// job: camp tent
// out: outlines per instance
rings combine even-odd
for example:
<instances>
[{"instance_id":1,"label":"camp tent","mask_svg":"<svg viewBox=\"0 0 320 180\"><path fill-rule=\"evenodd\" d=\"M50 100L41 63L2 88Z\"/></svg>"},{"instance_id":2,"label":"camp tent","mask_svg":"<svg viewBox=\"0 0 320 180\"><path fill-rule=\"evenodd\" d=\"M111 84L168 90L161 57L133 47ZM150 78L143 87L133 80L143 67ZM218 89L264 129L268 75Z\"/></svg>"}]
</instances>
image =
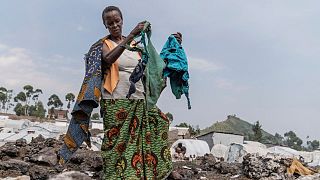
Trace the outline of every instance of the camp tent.
<instances>
[{"instance_id":1,"label":"camp tent","mask_svg":"<svg viewBox=\"0 0 320 180\"><path fill-rule=\"evenodd\" d=\"M186 147L186 152L185 156L188 157L192 157L203 156L210 153L210 150L208 145L205 141L192 139L180 139L176 141L172 144L172 145L170 149L172 157L175 152L175 149L178 145L180 142L182 145L182 146Z\"/></svg>"},{"instance_id":2,"label":"camp tent","mask_svg":"<svg viewBox=\"0 0 320 180\"><path fill-rule=\"evenodd\" d=\"M226 146L222 144L216 144L216 146L215 144L211 150L211 154L214 154L212 155L218 158L222 158L226 159L227 157L228 146Z\"/></svg>"},{"instance_id":3,"label":"camp tent","mask_svg":"<svg viewBox=\"0 0 320 180\"><path fill-rule=\"evenodd\" d=\"M258 142L254 142L248 141L250 142L244 142L247 144L244 144L234 143L230 145L227 153L227 157L226 161L229 162L237 162L241 163L243 161L243 157L247 154L249 153L252 154L256 154L260 156L264 156L268 154L270 152L266 147L266 146Z\"/></svg>"}]
</instances>

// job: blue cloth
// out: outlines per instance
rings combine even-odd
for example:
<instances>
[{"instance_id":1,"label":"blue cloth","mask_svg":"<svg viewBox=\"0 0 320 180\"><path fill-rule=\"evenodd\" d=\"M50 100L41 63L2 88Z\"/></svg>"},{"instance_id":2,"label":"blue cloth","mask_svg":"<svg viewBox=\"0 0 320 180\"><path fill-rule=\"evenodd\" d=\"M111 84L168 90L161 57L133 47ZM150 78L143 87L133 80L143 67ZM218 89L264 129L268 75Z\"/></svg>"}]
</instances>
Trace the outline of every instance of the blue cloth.
<instances>
[{"instance_id":1,"label":"blue cloth","mask_svg":"<svg viewBox=\"0 0 320 180\"><path fill-rule=\"evenodd\" d=\"M189 80L188 65L187 58L184 50L173 35L171 35L166 42L160 54L161 58L167 63L165 68L163 72L163 76L165 77L169 77L170 79L170 83L172 92L178 100L179 99L180 99L182 94L185 94L186 97L188 102L188 109L191 109L191 105L189 95L189 89L188 78Z\"/></svg>"}]
</instances>

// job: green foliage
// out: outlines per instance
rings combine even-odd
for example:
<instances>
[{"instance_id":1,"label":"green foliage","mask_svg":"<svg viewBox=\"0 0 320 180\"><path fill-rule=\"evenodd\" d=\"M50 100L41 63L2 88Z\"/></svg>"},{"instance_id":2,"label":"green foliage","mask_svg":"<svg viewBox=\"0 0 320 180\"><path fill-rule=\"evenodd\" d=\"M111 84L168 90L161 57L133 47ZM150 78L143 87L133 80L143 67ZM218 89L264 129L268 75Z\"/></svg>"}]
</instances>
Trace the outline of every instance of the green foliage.
<instances>
[{"instance_id":1,"label":"green foliage","mask_svg":"<svg viewBox=\"0 0 320 180\"><path fill-rule=\"evenodd\" d=\"M14 109L14 113L15 112L17 116L26 115L26 105L22 105L19 101L19 103L17 103Z\"/></svg>"},{"instance_id":2,"label":"green foliage","mask_svg":"<svg viewBox=\"0 0 320 180\"><path fill-rule=\"evenodd\" d=\"M253 133L253 137L252 135L253 139L251 140L261 142L262 138L262 128L261 128L262 126L259 122L258 120L252 127Z\"/></svg>"},{"instance_id":3,"label":"green foliage","mask_svg":"<svg viewBox=\"0 0 320 180\"><path fill-rule=\"evenodd\" d=\"M17 102L24 102L25 103L27 99L26 94L24 92L20 92L14 97L14 101Z\"/></svg>"},{"instance_id":4,"label":"green foliage","mask_svg":"<svg viewBox=\"0 0 320 180\"><path fill-rule=\"evenodd\" d=\"M276 133L274 137L275 146L276 145L283 145L283 141L284 137L283 138L280 134Z\"/></svg>"},{"instance_id":5,"label":"green foliage","mask_svg":"<svg viewBox=\"0 0 320 180\"><path fill-rule=\"evenodd\" d=\"M36 104L37 104L40 94L42 94L43 93L41 89L36 89L36 90L32 92L32 98L35 103Z\"/></svg>"},{"instance_id":6,"label":"green foliage","mask_svg":"<svg viewBox=\"0 0 320 180\"><path fill-rule=\"evenodd\" d=\"M307 146L308 144L307 150L312 151L317 150L318 149L320 144L318 140L315 140L311 141L307 141Z\"/></svg>"},{"instance_id":7,"label":"green foliage","mask_svg":"<svg viewBox=\"0 0 320 180\"><path fill-rule=\"evenodd\" d=\"M94 120L99 120L100 118L100 117L99 113L94 113L93 115L92 113L91 119Z\"/></svg>"},{"instance_id":8,"label":"green foliage","mask_svg":"<svg viewBox=\"0 0 320 180\"><path fill-rule=\"evenodd\" d=\"M47 105L50 107L51 106L53 106L55 108L59 108L61 109L63 105L63 104L59 97L55 94L54 94L49 97Z\"/></svg>"},{"instance_id":9,"label":"green foliage","mask_svg":"<svg viewBox=\"0 0 320 180\"><path fill-rule=\"evenodd\" d=\"M42 102L40 101L38 101L36 105L31 105L28 110L29 115L31 116L35 116L40 118L44 118L45 117L46 109L44 107Z\"/></svg>"},{"instance_id":10,"label":"green foliage","mask_svg":"<svg viewBox=\"0 0 320 180\"><path fill-rule=\"evenodd\" d=\"M2 87L0 87L0 113L3 109L4 112L7 112L14 104L11 103L12 96L13 92L13 90L7 90L6 88Z\"/></svg>"},{"instance_id":11,"label":"green foliage","mask_svg":"<svg viewBox=\"0 0 320 180\"><path fill-rule=\"evenodd\" d=\"M67 109L70 109L71 105L71 103L75 101L75 95L72 93L68 93L65 97L66 101L68 102L67 107Z\"/></svg>"},{"instance_id":12,"label":"green foliage","mask_svg":"<svg viewBox=\"0 0 320 180\"><path fill-rule=\"evenodd\" d=\"M35 108L39 105L37 105L38 103L39 95L43 93L41 89L36 89L34 90L33 86L29 85L25 85L23 88L24 91L19 92L14 98L14 101L20 103L22 106L22 102L24 104L23 106L25 110L25 112L21 114L27 115L30 115L30 112L32 112L35 110L33 109L30 111L29 108ZM31 98L34 102L34 105L30 105ZM15 109L21 109L20 105ZM17 103L16 107L18 105ZM20 114L22 113L18 113Z\"/></svg>"},{"instance_id":13,"label":"green foliage","mask_svg":"<svg viewBox=\"0 0 320 180\"><path fill-rule=\"evenodd\" d=\"M291 148L299 151L302 150L302 146L301 146L303 143L303 141L298 137L297 136L293 131L288 131L290 132L286 132L284 135L285 141L284 139L284 144Z\"/></svg>"},{"instance_id":14,"label":"green foliage","mask_svg":"<svg viewBox=\"0 0 320 180\"><path fill-rule=\"evenodd\" d=\"M26 96L27 98L31 98L33 90L33 86L29 85L25 85L23 88L26 92Z\"/></svg>"}]
</instances>

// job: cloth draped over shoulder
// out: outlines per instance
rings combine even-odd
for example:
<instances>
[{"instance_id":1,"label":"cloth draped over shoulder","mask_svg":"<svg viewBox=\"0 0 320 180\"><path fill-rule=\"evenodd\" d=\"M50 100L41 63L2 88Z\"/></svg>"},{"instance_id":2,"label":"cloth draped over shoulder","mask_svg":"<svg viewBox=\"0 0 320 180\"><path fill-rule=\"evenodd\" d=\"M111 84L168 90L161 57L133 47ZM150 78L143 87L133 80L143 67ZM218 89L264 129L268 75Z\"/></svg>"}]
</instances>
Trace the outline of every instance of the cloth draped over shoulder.
<instances>
[{"instance_id":1,"label":"cloth draped over shoulder","mask_svg":"<svg viewBox=\"0 0 320 180\"><path fill-rule=\"evenodd\" d=\"M167 62L167 64L163 72L163 75L165 78L168 77L170 78L170 84L172 92L178 100L179 99L180 99L182 94L185 94L186 97L188 102L188 109L191 109L191 105L189 95L189 89L188 78L189 80L188 65L187 58L184 50L173 35L171 35L166 42L160 54L161 58Z\"/></svg>"},{"instance_id":2,"label":"cloth draped over shoulder","mask_svg":"<svg viewBox=\"0 0 320 180\"><path fill-rule=\"evenodd\" d=\"M111 95L112 93L116 87L118 83L119 79L118 60L115 61L115 62L111 64L107 71L105 78L104 87ZM105 42L111 51L114 47L114 46L106 37L104 40L104 44Z\"/></svg>"},{"instance_id":3,"label":"cloth draped over shoulder","mask_svg":"<svg viewBox=\"0 0 320 180\"><path fill-rule=\"evenodd\" d=\"M102 50L103 42L105 38L103 38L94 43L87 54L86 53L84 58L85 62L85 76L79 93L72 112L71 114L72 116L66 135L64 137L64 143L58 153L59 159L59 163L62 164L68 161L76 150L85 142L90 147L91 147L89 127L91 114L94 108L96 108L99 106L99 102L101 95L101 89L103 76L101 63L102 55ZM86 118L80 120L75 118L74 115L77 113L81 113L86 115Z\"/></svg>"}]
</instances>

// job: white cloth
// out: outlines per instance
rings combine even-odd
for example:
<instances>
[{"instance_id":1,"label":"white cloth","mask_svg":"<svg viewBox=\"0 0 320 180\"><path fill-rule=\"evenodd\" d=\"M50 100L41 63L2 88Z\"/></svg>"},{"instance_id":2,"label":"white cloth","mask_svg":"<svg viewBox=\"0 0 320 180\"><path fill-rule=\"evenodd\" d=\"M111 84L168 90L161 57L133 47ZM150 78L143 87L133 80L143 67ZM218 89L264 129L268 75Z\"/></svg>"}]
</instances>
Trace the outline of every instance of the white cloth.
<instances>
[{"instance_id":1,"label":"white cloth","mask_svg":"<svg viewBox=\"0 0 320 180\"><path fill-rule=\"evenodd\" d=\"M129 78L134 69L138 63L138 61L140 58L139 54L137 52L133 52L126 49L124 51L118 59L119 73L119 81L115 89L111 95L108 91L107 92L104 88L102 84L102 98L105 99L126 99L126 96L129 90L130 85ZM136 86L136 92L131 95L130 99L144 99L144 88L141 80L140 80L135 84ZM118 44L113 41L109 40L113 43L114 47L118 46Z\"/></svg>"}]
</instances>

